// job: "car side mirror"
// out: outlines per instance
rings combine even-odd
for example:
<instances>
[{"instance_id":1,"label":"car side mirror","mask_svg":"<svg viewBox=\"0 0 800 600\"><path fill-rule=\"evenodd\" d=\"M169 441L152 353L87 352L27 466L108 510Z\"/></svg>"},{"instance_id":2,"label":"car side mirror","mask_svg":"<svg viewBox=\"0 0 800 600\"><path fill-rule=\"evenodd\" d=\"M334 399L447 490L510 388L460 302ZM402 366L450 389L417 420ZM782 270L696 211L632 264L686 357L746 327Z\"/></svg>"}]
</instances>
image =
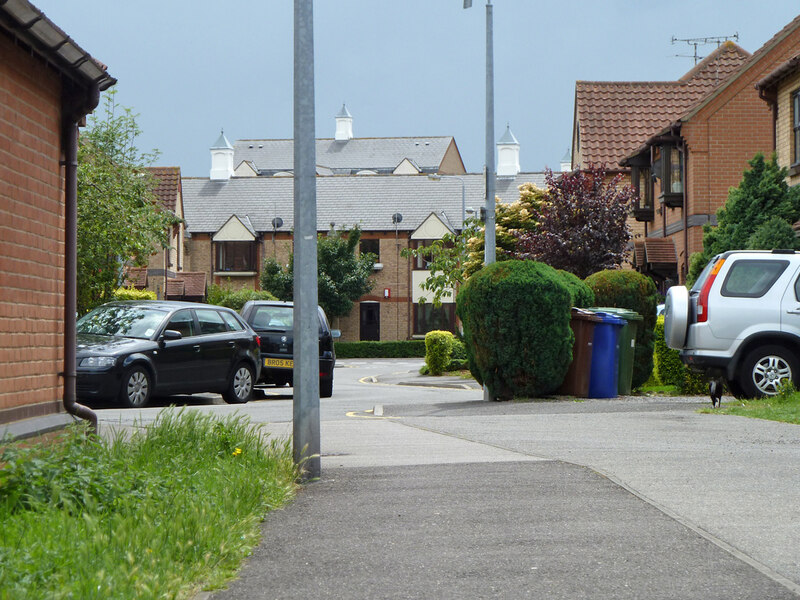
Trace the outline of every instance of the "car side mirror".
<instances>
[{"instance_id":1,"label":"car side mirror","mask_svg":"<svg viewBox=\"0 0 800 600\"><path fill-rule=\"evenodd\" d=\"M337 329L332 329L331 331L331 335L333 339L339 339L341 336L341 331Z\"/></svg>"},{"instance_id":2,"label":"car side mirror","mask_svg":"<svg viewBox=\"0 0 800 600\"><path fill-rule=\"evenodd\" d=\"M174 330L165 330L160 337L158 341L164 341L177 340L182 338L181 332Z\"/></svg>"}]
</instances>

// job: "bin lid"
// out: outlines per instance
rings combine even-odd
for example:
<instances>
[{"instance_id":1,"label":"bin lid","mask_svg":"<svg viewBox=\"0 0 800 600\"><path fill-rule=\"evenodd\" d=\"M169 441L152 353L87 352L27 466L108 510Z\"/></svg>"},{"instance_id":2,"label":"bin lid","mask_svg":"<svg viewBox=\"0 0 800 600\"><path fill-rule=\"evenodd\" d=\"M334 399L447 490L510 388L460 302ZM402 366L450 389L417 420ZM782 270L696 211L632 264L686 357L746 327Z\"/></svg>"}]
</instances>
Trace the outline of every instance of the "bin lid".
<instances>
[{"instance_id":1,"label":"bin lid","mask_svg":"<svg viewBox=\"0 0 800 600\"><path fill-rule=\"evenodd\" d=\"M600 317L603 323L623 326L627 324L626 320L608 312L601 312L599 311L594 313Z\"/></svg>"},{"instance_id":2,"label":"bin lid","mask_svg":"<svg viewBox=\"0 0 800 600\"><path fill-rule=\"evenodd\" d=\"M571 318L576 320L580 320L593 322L597 323L602 321L601 317L600 317L595 313L591 311L575 307L571 307Z\"/></svg>"},{"instance_id":3,"label":"bin lid","mask_svg":"<svg viewBox=\"0 0 800 600\"><path fill-rule=\"evenodd\" d=\"M602 312L609 313L629 321L639 321L643 320L642 315L630 309L614 307L591 307L586 309L595 312Z\"/></svg>"}]
</instances>

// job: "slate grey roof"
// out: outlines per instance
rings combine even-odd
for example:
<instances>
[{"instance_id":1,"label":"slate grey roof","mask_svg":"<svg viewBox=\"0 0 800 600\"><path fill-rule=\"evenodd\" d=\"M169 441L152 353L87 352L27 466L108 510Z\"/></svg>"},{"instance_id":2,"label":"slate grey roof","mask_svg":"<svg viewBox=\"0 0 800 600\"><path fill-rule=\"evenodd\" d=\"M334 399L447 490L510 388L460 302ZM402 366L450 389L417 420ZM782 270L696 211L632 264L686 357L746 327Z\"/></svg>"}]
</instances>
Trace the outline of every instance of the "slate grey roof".
<instances>
[{"instance_id":1,"label":"slate grey roof","mask_svg":"<svg viewBox=\"0 0 800 600\"><path fill-rule=\"evenodd\" d=\"M397 231L413 232L433 211L442 216L456 229L461 229L461 180L453 178L431 179L424 175L374 175L370 176L347 176L317 177L317 230L328 231L333 221L337 228L359 225L364 231L393 231L392 215L398 211L404 216ZM242 177L222 182L201 178L184 178L182 182L185 221L188 233L215 233L234 213L243 221L248 221L257 232L272 232L272 218L279 217L285 222L280 231L287 232L293 228L293 177ZM496 193L504 202L513 202L519 198L518 185L530 181L544 188L544 173L522 173L513 178L497 178ZM477 210L483 205L485 196L485 177L481 174L467 174L463 176L466 206Z\"/></svg>"},{"instance_id":2,"label":"slate grey roof","mask_svg":"<svg viewBox=\"0 0 800 600\"><path fill-rule=\"evenodd\" d=\"M224 131L221 131L220 136L215 143L210 149L229 149L233 148L228 140L224 134Z\"/></svg>"},{"instance_id":3,"label":"slate grey roof","mask_svg":"<svg viewBox=\"0 0 800 600\"><path fill-rule=\"evenodd\" d=\"M330 168L335 174L353 174L360 170L375 170L381 172L390 172L405 158L411 159L425 172L436 172L453 140L452 136L433 137L355 138L344 141L337 141L332 138L316 139L316 164L321 167ZM280 140L270 139L268 140L239 140L234 143L234 164L239 164L242 160L252 161L262 175L271 175L277 172L293 170L293 139Z\"/></svg>"},{"instance_id":4,"label":"slate grey roof","mask_svg":"<svg viewBox=\"0 0 800 600\"><path fill-rule=\"evenodd\" d=\"M352 118L352 116L347 109L345 104L343 104L342 107L339 112L336 116L338 118Z\"/></svg>"}]
</instances>

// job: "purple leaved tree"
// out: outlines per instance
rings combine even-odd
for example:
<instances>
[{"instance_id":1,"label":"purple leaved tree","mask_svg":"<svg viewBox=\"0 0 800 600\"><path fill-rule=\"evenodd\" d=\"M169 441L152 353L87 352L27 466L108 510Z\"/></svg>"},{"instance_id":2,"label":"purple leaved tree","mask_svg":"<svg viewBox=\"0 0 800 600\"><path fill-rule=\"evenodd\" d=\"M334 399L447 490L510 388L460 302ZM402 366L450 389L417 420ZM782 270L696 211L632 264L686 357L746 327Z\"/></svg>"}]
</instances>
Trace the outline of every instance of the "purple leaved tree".
<instances>
[{"instance_id":1,"label":"purple leaved tree","mask_svg":"<svg viewBox=\"0 0 800 600\"><path fill-rule=\"evenodd\" d=\"M595 272L619 266L625 258L627 244L631 236L626 220L634 191L630 186L621 184L621 173L608 180L606 170L601 166L592 166L588 169L556 176L548 169L546 173L548 196L541 209L540 227L536 230L518 233L514 258L537 260L558 269L569 271L582 279Z\"/></svg>"}]
</instances>

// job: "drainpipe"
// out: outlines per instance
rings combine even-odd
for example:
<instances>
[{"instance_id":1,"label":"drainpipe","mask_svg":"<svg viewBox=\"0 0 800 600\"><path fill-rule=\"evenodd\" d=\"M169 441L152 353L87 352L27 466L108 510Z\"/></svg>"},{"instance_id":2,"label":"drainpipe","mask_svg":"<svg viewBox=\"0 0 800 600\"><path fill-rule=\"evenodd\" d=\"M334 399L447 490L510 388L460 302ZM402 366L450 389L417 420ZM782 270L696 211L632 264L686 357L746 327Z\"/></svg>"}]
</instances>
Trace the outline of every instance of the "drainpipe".
<instances>
[{"instance_id":1,"label":"drainpipe","mask_svg":"<svg viewBox=\"0 0 800 600\"><path fill-rule=\"evenodd\" d=\"M682 205L684 237L684 258L682 271L679 283L681 278L685 284L688 273L689 265L689 255L688 242L689 238L688 229L688 193L687 189L688 185L688 154L686 146L686 141L682 137L681 144L681 149L683 161L683 180L682 191L683 201Z\"/></svg>"},{"instance_id":2,"label":"drainpipe","mask_svg":"<svg viewBox=\"0 0 800 600\"><path fill-rule=\"evenodd\" d=\"M94 84L84 100L71 96L63 104L62 124L65 174L64 185L66 222L65 223L65 291L64 340L64 385L63 406L68 413L89 422L93 432L97 434L97 415L89 408L77 403L76 396L76 323L77 301L77 166L79 121L96 107L99 101L99 88Z\"/></svg>"}]
</instances>

